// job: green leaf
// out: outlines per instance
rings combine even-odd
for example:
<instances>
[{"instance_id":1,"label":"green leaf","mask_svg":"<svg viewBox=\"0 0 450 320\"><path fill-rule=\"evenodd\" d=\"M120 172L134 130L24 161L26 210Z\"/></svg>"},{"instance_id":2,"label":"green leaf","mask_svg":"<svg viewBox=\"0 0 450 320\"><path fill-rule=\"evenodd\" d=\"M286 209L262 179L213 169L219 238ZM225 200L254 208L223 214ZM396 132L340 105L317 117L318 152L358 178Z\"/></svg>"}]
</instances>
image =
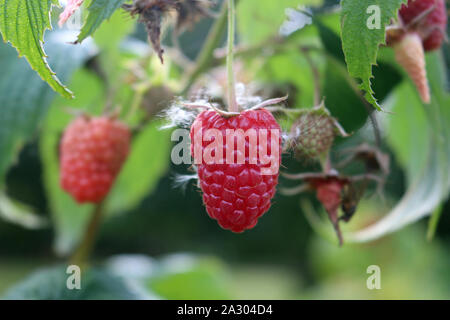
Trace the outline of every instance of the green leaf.
<instances>
[{"instance_id":1,"label":"green leaf","mask_svg":"<svg viewBox=\"0 0 450 320\"><path fill-rule=\"evenodd\" d=\"M294 107L298 107L313 106L314 100L314 80L310 65L304 55L298 52L297 48L273 56L265 61L265 67L258 70L257 76L260 80L272 85L276 84L280 85L293 84L296 88L298 93L295 98L296 103ZM323 60L319 57L314 56L317 67L322 67ZM297 76L302 73L301 77Z\"/></svg>"},{"instance_id":2,"label":"green leaf","mask_svg":"<svg viewBox=\"0 0 450 320\"><path fill-rule=\"evenodd\" d=\"M344 64L335 59L330 57L328 60L325 72L325 77L323 90L325 98L325 104L332 114L332 115L338 119L340 124L344 127L347 132L354 132L362 127L366 123L368 115L361 93L357 86L356 82L348 74Z\"/></svg>"},{"instance_id":3,"label":"green leaf","mask_svg":"<svg viewBox=\"0 0 450 320\"><path fill-rule=\"evenodd\" d=\"M345 56L342 47L341 39L336 32L326 25L319 19L315 19L314 22L317 27L322 44L327 52L333 56L337 61L345 62ZM325 17L329 19L332 17Z\"/></svg>"},{"instance_id":4,"label":"green leaf","mask_svg":"<svg viewBox=\"0 0 450 320\"><path fill-rule=\"evenodd\" d=\"M196 300L215 299L229 299L231 298L228 282L228 273L221 261L214 258L199 258L192 255L184 254L176 254L167 257L160 262L159 269L146 282L149 289L160 296L167 299L192 299Z\"/></svg>"},{"instance_id":5,"label":"green leaf","mask_svg":"<svg viewBox=\"0 0 450 320\"><path fill-rule=\"evenodd\" d=\"M433 213L448 197L450 189L450 130L450 95L446 90L446 81L444 73L446 68L440 53L434 53L427 56L427 68L432 94L432 101L430 105L423 105L413 84L409 80L405 82L396 90L388 106L392 108L394 115L389 116L388 140L395 152L398 160L406 172L408 189L403 197L397 205L379 221L364 229L349 235L350 240L361 242L373 240L403 227Z\"/></svg>"},{"instance_id":6,"label":"green leaf","mask_svg":"<svg viewBox=\"0 0 450 320\"><path fill-rule=\"evenodd\" d=\"M35 0L31 1L15 0L5 0L0 2L0 31L5 42L10 42L17 50L20 57L24 56L27 60L32 68L39 74L41 78L49 84L51 88L66 98L73 98L72 92L63 85L51 69L47 61L43 46L44 33L47 29L51 29L50 14L52 5L56 5L58 0Z\"/></svg>"},{"instance_id":7,"label":"green leaf","mask_svg":"<svg viewBox=\"0 0 450 320\"><path fill-rule=\"evenodd\" d=\"M17 58L15 50L6 44L0 43L0 108L1 112L0 123L0 188L4 183L5 175L24 143L32 137L45 117L49 106L55 94L29 67L25 61ZM51 57L51 61L62 78L67 80L73 71L88 58L92 56L92 44L87 43L81 46L74 47L65 45L67 32L62 31L49 33L47 44Z\"/></svg>"},{"instance_id":8,"label":"green leaf","mask_svg":"<svg viewBox=\"0 0 450 320\"><path fill-rule=\"evenodd\" d=\"M325 102L327 107L335 118L336 117L347 132L354 132L363 126L366 122L368 116L368 112L364 103L363 98L356 82L348 73L345 66L345 59L340 39L337 33L317 19L315 23L318 29L320 38L324 47L327 52L327 62L324 76L323 93L326 98Z\"/></svg>"},{"instance_id":9,"label":"green leaf","mask_svg":"<svg viewBox=\"0 0 450 320\"><path fill-rule=\"evenodd\" d=\"M376 64L379 45L385 43L385 26L390 23L391 19L396 17L401 4L406 2L406 0L342 0L342 11L341 22L342 28L341 33L343 49L350 75L361 81L360 87L365 93L366 99L377 109L382 110L374 96L374 93L371 83L372 73L372 66ZM378 6L381 15L380 20L380 28L372 29L368 29L367 22L371 15L367 12L368 8L373 5Z\"/></svg>"},{"instance_id":10,"label":"green leaf","mask_svg":"<svg viewBox=\"0 0 450 320\"><path fill-rule=\"evenodd\" d=\"M125 54L121 48L121 43L128 34L133 31L135 24L134 20L130 19L124 19L124 14L118 10L109 18L109 20L100 26L93 37L96 44L100 50L99 58L100 66L105 73L107 83L112 85L118 81L122 81L120 77L123 73L125 68L123 63ZM131 90L126 86L121 86L120 90Z\"/></svg>"},{"instance_id":11,"label":"green leaf","mask_svg":"<svg viewBox=\"0 0 450 320\"><path fill-rule=\"evenodd\" d=\"M62 266L58 266L50 268L42 269L32 274L22 282L10 289L3 298L7 300L129 300L142 299L142 296L122 279L105 270L99 269L90 269L81 271L81 278L80 282L81 286L81 290L69 290L67 287L67 279L74 273L66 273L66 267Z\"/></svg>"},{"instance_id":12,"label":"green leaf","mask_svg":"<svg viewBox=\"0 0 450 320\"><path fill-rule=\"evenodd\" d=\"M92 0L88 8L89 13L83 26L76 42L79 43L94 33L104 20L109 19L112 15L126 0Z\"/></svg>"},{"instance_id":13,"label":"green leaf","mask_svg":"<svg viewBox=\"0 0 450 320\"><path fill-rule=\"evenodd\" d=\"M247 44L258 44L270 37L277 36L280 28L283 22L287 17L285 11L288 8L296 8L300 5L319 5L324 1L320 0L305 0L301 1L297 0L279 0L275 1L271 0L260 0L256 3L253 1L240 1L237 7L237 16L239 33L243 41Z\"/></svg>"},{"instance_id":14,"label":"green leaf","mask_svg":"<svg viewBox=\"0 0 450 320\"><path fill-rule=\"evenodd\" d=\"M170 162L170 132L167 130L159 130L161 123L157 122L153 122L143 129L134 139L130 154L107 200L106 207L106 213L117 213L132 209L141 203L144 197L152 192L160 179L166 171Z\"/></svg>"},{"instance_id":15,"label":"green leaf","mask_svg":"<svg viewBox=\"0 0 450 320\"><path fill-rule=\"evenodd\" d=\"M345 67L345 59L340 39L337 33L324 24L318 19L316 23L322 43L328 53L327 58L327 64L325 72L324 88L323 89L327 107L331 112L341 123L347 132L353 132L359 129L366 123L369 112L371 108L365 100L355 80L348 73ZM400 82L402 79L401 75L388 63L380 62L373 70L375 77L373 87L377 89L376 97L382 101Z\"/></svg>"},{"instance_id":16,"label":"green leaf","mask_svg":"<svg viewBox=\"0 0 450 320\"><path fill-rule=\"evenodd\" d=\"M385 105L386 109L392 109L393 114L382 114L388 118L386 137L395 153L397 160L405 171L407 180L407 190L402 198L384 217L362 230L344 234L345 242L366 242L371 241L398 230L432 213L448 198L450 190L450 130L450 95L446 90L447 81L444 73L446 68L440 53L435 53L427 56L427 70L429 77L432 95L432 101L430 105L423 105L413 83L409 80L403 82L393 93L391 98L387 100ZM327 226L320 226L324 221L319 222L313 221L314 228L326 230Z\"/></svg>"}]
</instances>

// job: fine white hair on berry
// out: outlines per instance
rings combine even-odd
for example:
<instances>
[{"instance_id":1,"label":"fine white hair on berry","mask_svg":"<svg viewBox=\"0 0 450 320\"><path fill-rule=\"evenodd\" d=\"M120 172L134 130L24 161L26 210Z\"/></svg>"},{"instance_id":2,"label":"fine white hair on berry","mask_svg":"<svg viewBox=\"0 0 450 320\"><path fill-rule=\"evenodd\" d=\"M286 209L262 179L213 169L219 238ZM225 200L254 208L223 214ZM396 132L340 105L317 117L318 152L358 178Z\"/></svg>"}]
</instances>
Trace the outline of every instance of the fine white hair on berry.
<instances>
[{"instance_id":1,"label":"fine white hair on berry","mask_svg":"<svg viewBox=\"0 0 450 320\"><path fill-rule=\"evenodd\" d=\"M195 174L189 174L191 175L183 174L174 174L173 179L173 187L176 188L180 188L184 193L186 189L188 184L192 181L194 181L198 180L198 176L196 172Z\"/></svg>"},{"instance_id":2,"label":"fine white hair on berry","mask_svg":"<svg viewBox=\"0 0 450 320\"><path fill-rule=\"evenodd\" d=\"M179 127L184 128L190 128L196 117L198 113L198 110L190 109L183 106L183 101L176 101L168 108L162 113L161 117L167 120L166 124L165 124L159 129L163 130ZM202 101L201 103L203 104L206 102Z\"/></svg>"},{"instance_id":3,"label":"fine white hair on berry","mask_svg":"<svg viewBox=\"0 0 450 320\"><path fill-rule=\"evenodd\" d=\"M256 86L248 85L246 85L242 83L237 83L236 86L236 98L239 105L244 109L248 109L262 102L264 100L260 97L253 94L257 90Z\"/></svg>"},{"instance_id":4,"label":"fine white hair on berry","mask_svg":"<svg viewBox=\"0 0 450 320\"><path fill-rule=\"evenodd\" d=\"M288 145L290 141L292 138L288 132L283 131L281 135L283 150L284 148L284 146Z\"/></svg>"}]
</instances>

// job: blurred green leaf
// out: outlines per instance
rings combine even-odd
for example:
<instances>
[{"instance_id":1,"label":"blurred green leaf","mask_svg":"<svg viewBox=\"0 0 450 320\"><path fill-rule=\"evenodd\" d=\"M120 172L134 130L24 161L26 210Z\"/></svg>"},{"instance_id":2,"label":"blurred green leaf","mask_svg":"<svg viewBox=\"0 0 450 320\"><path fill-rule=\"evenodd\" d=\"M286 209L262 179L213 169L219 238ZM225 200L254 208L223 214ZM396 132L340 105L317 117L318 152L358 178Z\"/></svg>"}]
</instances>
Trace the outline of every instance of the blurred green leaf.
<instances>
[{"instance_id":1,"label":"blurred green leaf","mask_svg":"<svg viewBox=\"0 0 450 320\"><path fill-rule=\"evenodd\" d=\"M29 67L24 60L17 59L14 49L5 44L0 44L0 89L0 103L2 116L0 118L0 187L4 182L5 173L15 159L22 146L36 131L40 123L46 116L48 107L54 96L53 92ZM51 59L50 60L55 69L62 78L67 80L73 71L87 59L92 56L93 51L92 42L78 47L68 46L65 42L67 33L63 31L49 33L46 42Z\"/></svg>"},{"instance_id":2,"label":"blurred green leaf","mask_svg":"<svg viewBox=\"0 0 450 320\"><path fill-rule=\"evenodd\" d=\"M295 49L274 55L265 61L264 68L260 68L258 74L258 78L269 85L280 84L278 85L290 84L294 85L297 91L297 94L295 98L296 105L290 107L312 107L314 102L314 85L313 74L310 66L307 60L300 50ZM318 68L321 65L323 61L320 57L312 55L315 63ZM301 77L297 76L302 73Z\"/></svg>"},{"instance_id":3,"label":"blurred green leaf","mask_svg":"<svg viewBox=\"0 0 450 320\"><path fill-rule=\"evenodd\" d=\"M444 201L448 198L450 187L450 128L450 95L446 90L445 66L440 52L427 55L427 68L432 94L432 103L428 105L423 105L413 84L409 81L405 82L397 89L388 104L395 114L389 116L388 140L395 152L399 162L406 171L408 190L402 199L387 215L377 222L362 230L350 235L352 241L370 241L397 230L430 214Z\"/></svg>"},{"instance_id":4,"label":"blurred green leaf","mask_svg":"<svg viewBox=\"0 0 450 320\"><path fill-rule=\"evenodd\" d=\"M299 298L304 299L441 299L449 298L450 293L448 285L449 277L446 271L450 268L448 249L442 242L437 241L431 244L424 240L423 234L424 228L418 223L380 240L369 244L353 244L339 247L318 237L311 239L309 247L308 263L317 283L307 295L303 291ZM355 215L356 223L362 225L379 216L379 211L383 209L378 201L364 203L361 214ZM369 275L365 272L369 266L374 264L380 267L382 273L381 290L368 290L365 284Z\"/></svg>"},{"instance_id":5,"label":"blurred green leaf","mask_svg":"<svg viewBox=\"0 0 450 320\"><path fill-rule=\"evenodd\" d=\"M37 271L24 280L24 281L10 289L3 298L7 300L124 300L141 299L141 295L128 286L126 282L104 270L96 269L91 269L81 272L81 289L68 290L67 285L67 280L71 273L66 273L66 268L62 266L48 268Z\"/></svg>"},{"instance_id":6,"label":"blurred green leaf","mask_svg":"<svg viewBox=\"0 0 450 320\"><path fill-rule=\"evenodd\" d=\"M48 225L48 222L45 218L35 214L32 209L25 206L9 198L4 192L0 192L0 217L6 221L19 225L25 228L32 229L36 229L41 228Z\"/></svg>"},{"instance_id":7,"label":"blurred green leaf","mask_svg":"<svg viewBox=\"0 0 450 320\"><path fill-rule=\"evenodd\" d=\"M145 255L135 254L123 254L111 257L106 263L106 267L108 271L125 279L145 292L150 298L177 299L230 299L229 272L224 264L218 258L204 256L204 257L188 253L179 253L169 255L157 260Z\"/></svg>"},{"instance_id":8,"label":"blurred green leaf","mask_svg":"<svg viewBox=\"0 0 450 320\"><path fill-rule=\"evenodd\" d=\"M117 9L108 19L108 20L101 24L93 36L96 43L102 51L102 53L107 50L109 55L114 52L119 53L120 51L119 45L123 38L133 31L136 26L136 21L130 17L124 17L124 13Z\"/></svg>"},{"instance_id":9,"label":"blurred green leaf","mask_svg":"<svg viewBox=\"0 0 450 320\"><path fill-rule=\"evenodd\" d=\"M176 299L174 300L194 299L192 300L230 299L230 294L227 285L227 276L224 267L218 260L211 258L197 258L194 256L182 254L173 255L161 261L159 272L151 276L147 281L148 287L157 294L169 300Z\"/></svg>"},{"instance_id":10,"label":"blurred green leaf","mask_svg":"<svg viewBox=\"0 0 450 320\"><path fill-rule=\"evenodd\" d=\"M336 236L336 232L332 226L328 221L325 224L324 220L328 220L328 216L327 218L324 214L319 215L315 210L310 200L301 199L300 203L300 207L304 214L308 222L315 232L322 238L335 245L340 244Z\"/></svg>"},{"instance_id":11,"label":"blurred green leaf","mask_svg":"<svg viewBox=\"0 0 450 320\"><path fill-rule=\"evenodd\" d=\"M108 20L101 24L93 36L94 41L99 48L99 55L96 57L95 66L105 85L108 89L108 93L110 101L113 105L118 105L122 106L122 115L126 111L130 103L130 97L134 91L130 86L124 83L124 77L126 72L128 72L126 64L130 56L122 50L122 42L127 35L135 28L135 21L130 18L124 18L124 13L117 9Z\"/></svg>"},{"instance_id":12,"label":"blurred green leaf","mask_svg":"<svg viewBox=\"0 0 450 320\"><path fill-rule=\"evenodd\" d=\"M349 76L345 66L338 60L334 57L328 56L327 65L325 70L323 90L326 101L326 105L334 117L336 117L347 132L354 132L362 127L367 121L370 110L370 105L366 104L362 93L359 89L355 80ZM377 77L374 82L374 87L378 88L377 96L381 101L385 99L392 90L399 84L402 79L401 75L392 67L389 64L380 62L374 69L374 73Z\"/></svg>"},{"instance_id":13,"label":"blurred green leaf","mask_svg":"<svg viewBox=\"0 0 450 320\"><path fill-rule=\"evenodd\" d=\"M344 65L335 58L330 57L328 60L324 76L324 82L323 93L325 97L325 102L332 115L337 118L340 124L344 127L347 132L354 132L362 127L366 122L369 113L364 105L363 97L354 79L349 76Z\"/></svg>"},{"instance_id":14,"label":"blurred green leaf","mask_svg":"<svg viewBox=\"0 0 450 320\"><path fill-rule=\"evenodd\" d=\"M314 22L318 29L320 38L324 47L326 51L339 61L345 62L345 56L342 47L341 40L337 33L336 33L319 19L315 19Z\"/></svg>"},{"instance_id":15,"label":"blurred green leaf","mask_svg":"<svg viewBox=\"0 0 450 320\"><path fill-rule=\"evenodd\" d=\"M269 37L276 36L283 22L286 18L285 10L288 8L292 8L296 9L299 5L304 5L308 6L313 5L319 5L324 2L321 0L305 0L301 1L295 0L279 0L275 1L271 0L260 0L255 3L254 1L240 1L237 7L237 14L239 35L241 36L243 41L248 45L261 43Z\"/></svg>"},{"instance_id":16,"label":"blurred green leaf","mask_svg":"<svg viewBox=\"0 0 450 320\"><path fill-rule=\"evenodd\" d=\"M27 60L32 68L39 74L41 78L49 84L51 88L66 98L73 98L72 94L59 80L51 69L47 61L47 57L43 47L44 38L44 34L47 29L51 29L50 14L52 5L58 5L58 0L35 0L31 1L13 0L0 2L0 31L5 42L10 42L17 50L20 57L24 56ZM14 79L17 76L13 75Z\"/></svg>"},{"instance_id":17,"label":"blurred green leaf","mask_svg":"<svg viewBox=\"0 0 450 320\"><path fill-rule=\"evenodd\" d=\"M386 104L386 109L392 109L393 113L385 116L389 118L387 132L389 131L388 140L396 154L397 159L403 167L406 173L408 188L404 196L391 211L378 221L359 231L346 233L344 238L348 242L365 242L377 239L389 233L393 232L430 214L448 198L450 189L450 132L450 111L447 106L450 105L450 95L446 90L445 69L441 53L435 53L427 56L427 66L432 94L432 104L424 106L414 86L410 80L404 82L396 89Z\"/></svg>"},{"instance_id":18,"label":"blurred green leaf","mask_svg":"<svg viewBox=\"0 0 450 320\"><path fill-rule=\"evenodd\" d=\"M167 130L160 130L161 122L153 122L143 128L141 132L133 139L133 143L130 154L106 202L106 213L117 213L132 209L140 203L146 195L150 194L156 186L159 180L165 173L170 162L170 150L171 146L170 139L170 132Z\"/></svg>"},{"instance_id":19,"label":"blurred green leaf","mask_svg":"<svg viewBox=\"0 0 450 320\"><path fill-rule=\"evenodd\" d=\"M85 22L78 37L77 42L81 42L89 36L93 34L102 23L104 21L110 18L111 16L126 0L92 0L88 7L88 14Z\"/></svg>"},{"instance_id":20,"label":"blurred green leaf","mask_svg":"<svg viewBox=\"0 0 450 320\"><path fill-rule=\"evenodd\" d=\"M378 109L381 109L374 96L374 92L371 85L372 71L372 67L376 62L379 45L385 43L385 27L391 20L397 16L397 12L400 7L407 0L342 0L342 14L341 18L342 30L342 43L348 68L350 75L360 80L361 82L360 88L365 92L365 96L368 102ZM369 18L373 15L377 13L376 11L368 12L369 6L375 6L379 11L380 24L379 28L373 28L369 29L368 24Z\"/></svg>"}]
</instances>

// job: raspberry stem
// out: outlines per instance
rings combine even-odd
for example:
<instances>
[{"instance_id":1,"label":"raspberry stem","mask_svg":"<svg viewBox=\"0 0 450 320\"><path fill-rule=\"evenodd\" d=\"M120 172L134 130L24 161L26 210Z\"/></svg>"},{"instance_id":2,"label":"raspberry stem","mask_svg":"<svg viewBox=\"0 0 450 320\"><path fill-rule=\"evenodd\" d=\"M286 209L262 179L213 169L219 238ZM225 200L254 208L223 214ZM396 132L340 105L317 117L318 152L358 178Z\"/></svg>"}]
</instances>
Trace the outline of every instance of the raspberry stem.
<instances>
[{"instance_id":1,"label":"raspberry stem","mask_svg":"<svg viewBox=\"0 0 450 320\"><path fill-rule=\"evenodd\" d=\"M236 100L235 85L235 77L233 67L234 50L235 22L235 4L234 0L228 0L228 34L227 57L227 67L228 89L228 112L239 112L238 105Z\"/></svg>"},{"instance_id":2,"label":"raspberry stem","mask_svg":"<svg viewBox=\"0 0 450 320\"><path fill-rule=\"evenodd\" d=\"M224 1L219 15L211 29L195 63L194 68L188 72L186 76L185 83L179 93L182 96L187 94L195 82L202 74L210 69L214 64L214 52L221 43L222 37L224 35L227 23L227 9L228 5L226 1Z\"/></svg>"},{"instance_id":3,"label":"raspberry stem","mask_svg":"<svg viewBox=\"0 0 450 320\"><path fill-rule=\"evenodd\" d=\"M70 259L70 263L82 267L86 264L94 245L97 233L101 223L103 212L103 201L95 206L91 215L91 218L86 229L82 240L80 244Z\"/></svg>"},{"instance_id":4,"label":"raspberry stem","mask_svg":"<svg viewBox=\"0 0 450 320\"><path fill-rule=\"evenodd\" d=\"M320 72L313 60L310 54L310 49L306 48L301 48L306 60L310 67L313 76L314 86L314 105L316 106L320 104L322 98L321 89Z\"/></svg>"},{"instance_id":5,"label":"raspberry stem","mask_svg":"<svg viewBox=\"0 0 450 320\"><path fill-rule=\"evenodd\" d=\"M133 117L139 109L142 103L144 97L145 89L148 89L146 88L136 88L132 99L131 105L125 118L129 121L131 121Z\"/></svg>"}]
</instances>

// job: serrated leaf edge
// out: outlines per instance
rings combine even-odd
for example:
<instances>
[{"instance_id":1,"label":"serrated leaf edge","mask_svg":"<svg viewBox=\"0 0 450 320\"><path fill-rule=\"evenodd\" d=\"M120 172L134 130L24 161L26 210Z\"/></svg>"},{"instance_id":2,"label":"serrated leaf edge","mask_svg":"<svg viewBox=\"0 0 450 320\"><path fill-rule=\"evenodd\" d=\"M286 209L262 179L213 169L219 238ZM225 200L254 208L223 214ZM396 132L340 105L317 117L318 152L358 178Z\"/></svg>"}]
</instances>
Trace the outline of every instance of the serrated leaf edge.
<instances>
[{"instance_id":1,"label":"serrated leaf edge","mask_svg":"<svg viewBox=\"0 0 450 320\"><path fill-rule=\"evenodd\" d=\"M378 102L374 95L375 92L373 91L372 86L371 79L373 79L373 71L369 79L360 79L361 83L359 84L359 88L364 91L364 95L367 101L379 111L384 111ZM345 19L346 15L342 14L341 17L341 27L340 34L341 32L342 45L344 53L345 61L348 67L347 54L346 56L345 44L343 40L343 32ZM376 50L370 66L372 71L374 66L378 65L376 64L380 45L386 44L386 39L379 43ZM402 5L402 4L406 3L406 0L400 0L402 1L396 9L391 14L393 17L396 14ZM384 32L386 32L386 28L389 22L383 24L382 28ZM350 73L349 68L348 70L351 76L358 78L354 74ZM346 0L342 0L341 5L342 8L342 3Z\"/></svg>"},{"instance_id":2,"label":"serrated leaf edge","mask_svg":"<svg viewBox=\"0 0 450 320\"><path fill-rule=\"evenodd\" d=\"M12 47L16 49L19 58L25 58L32 70L34 70L44 82L45 82L56 92L60 93L64 97L70 99L74 98L73 92L68 89L68 87L63 84L56 75L56 74L51 68L47 60L48 56L46 55L45 50L43 44L45 43L44 39L44 35L46 30L52 30L51 19L52 7L56 5L53 0L52 1L48 14L49 16L50 26L46 26L42 35L38 35L38 39L39 44L35 43L39 46L39 50L41 53L41 59L43 63L45 68L49 71L52 78L60 88L64 91L62 92L53 84L45 80L43 76L39 72L31 63L27 55L21 53L20 49L13 44L10 40L6 39L6 36L0 31L4 43L9 43Z\"/></svg>"}]
</instances>

